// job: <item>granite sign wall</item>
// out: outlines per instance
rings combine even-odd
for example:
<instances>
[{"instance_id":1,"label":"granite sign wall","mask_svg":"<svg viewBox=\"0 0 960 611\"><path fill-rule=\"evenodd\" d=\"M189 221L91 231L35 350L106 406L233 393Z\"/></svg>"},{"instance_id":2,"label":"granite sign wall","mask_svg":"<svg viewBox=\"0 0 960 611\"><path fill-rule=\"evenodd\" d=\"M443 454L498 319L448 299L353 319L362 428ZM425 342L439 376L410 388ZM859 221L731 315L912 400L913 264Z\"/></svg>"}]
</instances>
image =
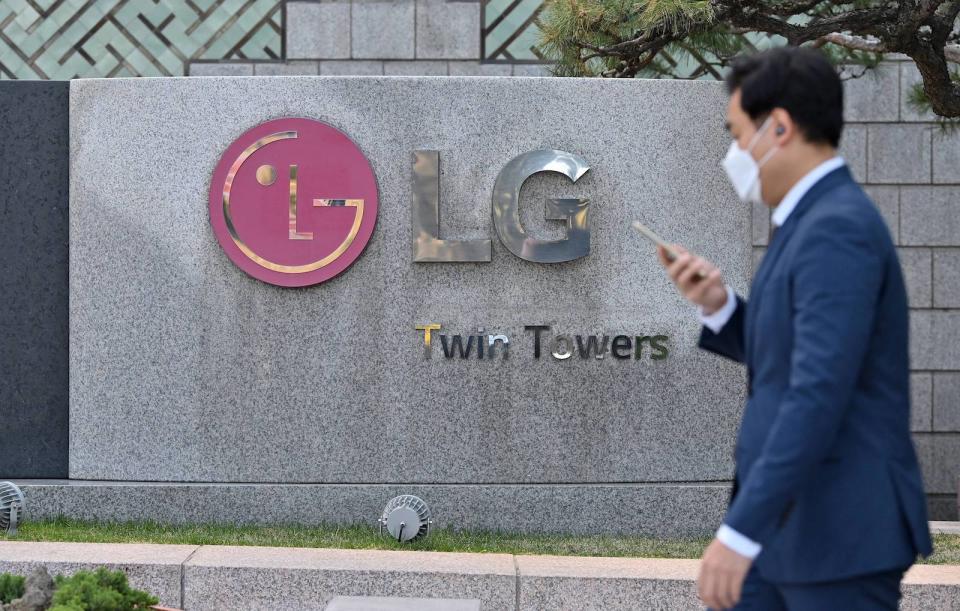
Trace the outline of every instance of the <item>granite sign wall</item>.
<instances>
[{"instance_id":1,"label":"granite sign wall","mask_svg":"<svg viewBox=\"0 0 960 611\"><path fill-rule=\"evenodd\" d=\"M320 500L308 519L361 520L388 489L416 490L435 506L440 523L533 530L628 530L704 532L719 518L732 468L732 446L745 386L741 369L696 349L697 316L666 280L650 246L629 230L635 217L718 262L735 288L745 291L750 267L750 213L730 193L717 164L729 141L718 118L725 97L720 84L573 79L277 77L74 81L71 87L70 478L177 486L195 496L193 514L242 511L212 500L213 489L254 499L251 487L280 497L277 508L306 493ZM316 198L376 199L379 215L364 252L342 273L311 287L283 288L255 279L233 264L207 196L220 190L224 160L248 146L246 131L280 117L302 117L347 134L375 176L377 190L359 194L300 182L299 205ZM577 179L552 172L535 173L516 187L516 219L529 238L546 244L570 238L571 221L544 212L544 201L589 201L589 256L544 264L513 256L509 240L489 240L490 262L424 263L416 258L416 153L436 150L445 163L436 173L440 207L435 239L482 241L499 234L491 203L502 168L528 151L570 151L591 164ZM510 358L424 358L424 324L462 335L462 351L475 334L512 337ZM249 188L278 189L276 224L286 235L291 160L252 163ZM535 524L528 515L543 500L582 507L556 523ZM302 207L289 231L321 231L322 216L341 212ZM626 506L643 515L632 522L610 523ZM493 499L485 510L475 507L476 493Z\"/></svg>"}]
</instances>

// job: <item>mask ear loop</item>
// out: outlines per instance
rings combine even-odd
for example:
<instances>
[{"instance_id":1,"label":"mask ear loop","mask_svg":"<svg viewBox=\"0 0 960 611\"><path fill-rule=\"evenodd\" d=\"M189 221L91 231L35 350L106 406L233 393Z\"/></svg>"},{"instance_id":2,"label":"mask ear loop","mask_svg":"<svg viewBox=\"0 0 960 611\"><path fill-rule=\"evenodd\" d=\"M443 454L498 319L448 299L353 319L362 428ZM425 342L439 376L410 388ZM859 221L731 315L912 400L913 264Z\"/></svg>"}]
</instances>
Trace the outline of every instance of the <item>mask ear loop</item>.
<instances>
[{"instance_id":1,"label":"mask ear loop","mask_svg":"<svg viewBox=\"0 0 960 611\"><path fill-rule=\"evenodd\" d=\"M757 163L758 170L763 167L766 163L779 149L779 145L774 145ZM750 152L755 144L756 139L760 137L772 119L772 115L770 115L764 122L761 127L751 140L750 147L746 150Z\"/></svg>"},{"instance_id":2,"label":"mask ear loop","mask_svg":"<svg viewBox=\"0 0 960 611\"><path fill-rule=\"evenodd\" d=\"M770 158L779 150L779 146L776 145L770 149L762 158L757 165L758 169L763 167Z\"/></svg>"},{"instance_id":3,"label":"mask ear loop","mask_svg":"<svg viewBox=\"0 0 960 611\"><path fill-rule=\"evenodd\" d=\"M772 119L772 115L769 115L751 139L746 150L748 152L752 151L752 149L758 140L763 134Z\"/></svg>"}]
</instances>

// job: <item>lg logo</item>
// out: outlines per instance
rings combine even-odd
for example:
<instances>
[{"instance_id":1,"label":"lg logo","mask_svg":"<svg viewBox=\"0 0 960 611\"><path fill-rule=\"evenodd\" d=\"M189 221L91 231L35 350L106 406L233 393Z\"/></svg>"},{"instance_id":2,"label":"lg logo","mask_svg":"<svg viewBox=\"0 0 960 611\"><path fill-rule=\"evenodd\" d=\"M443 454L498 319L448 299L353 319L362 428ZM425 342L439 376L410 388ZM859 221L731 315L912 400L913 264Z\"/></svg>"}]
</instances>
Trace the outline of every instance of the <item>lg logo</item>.
<instances>
[{"instance_id":1,"label":"lg logo","mask_svg":"<svg viewBox=\"0 0 960 611\"><path fill-rule=\"evenodd\" d=\"M322 122L298 118L269 121L248 131L229 146L215 169L210 189L209 208L212 227L221 247L236 265L255 278L275 285L293 287L318 284L344 271L359 257L373 233L378 205L376 181L370 164L357 146L342 132Z\"/></svg>"},{"instance_id":2,"label":"lg logo","mask_svg":"<svg viewBox=\"0 0 960 611\"><path fill-rule=\"evenodd\" d=\"M359 257L373 233L378 207L376 180L368 159L346 135L326 123L304 118L288 118L266 122L246 132L229 146L214 171L209 197L210 222L220 245L236 265L257 279L280 286L297 287L318 284L346 270ZM494 229L507 250L525 260L542 263L570 261L590 254L588 203L586 199L551 199L546 201L545 218L566 222L565 240L539 240L527 234L520 222L518 205L520 189L527 178L539 172L556 172L575 182L590 169L580 156L562 151L547 149L527 152L510 160L496 178L491 201ZM491 240L446 240L439 237L439 155L437 151L414 151L412 223L413 257L416 262L490 262L492 249Z\"/></svg>"}]
</instances>

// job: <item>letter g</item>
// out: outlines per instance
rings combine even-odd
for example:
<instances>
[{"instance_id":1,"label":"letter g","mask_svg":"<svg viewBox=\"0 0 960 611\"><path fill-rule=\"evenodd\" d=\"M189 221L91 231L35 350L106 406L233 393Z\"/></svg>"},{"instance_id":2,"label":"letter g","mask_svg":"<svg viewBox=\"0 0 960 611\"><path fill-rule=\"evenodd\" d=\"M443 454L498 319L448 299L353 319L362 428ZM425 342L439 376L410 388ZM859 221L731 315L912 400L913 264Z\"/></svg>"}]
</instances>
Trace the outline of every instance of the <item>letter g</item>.
<instances>
[{"instance_id":1,"label":"letter g","mask_svg":"<svg viewBox=\"0 0 960 611\"><path fill-rule=\"evenodd\" d=\"M574 260L588 255L590 250L590 232L588 222L588 199L550 199L546 201L545 218L552 220L567 220L566 238L561 240L539 240L529 236L520 223L518 203L520 190L526 179L539 172L553 172L564 174L574 183L588 171L589 167L584 159L574 154L559 150L543 149L524 153L510 160L499 174L495 184L492 200L492 210L494 225L501 241L513 254L528 261L544 263L556 263Z\"/></svg>"}]
</instances>

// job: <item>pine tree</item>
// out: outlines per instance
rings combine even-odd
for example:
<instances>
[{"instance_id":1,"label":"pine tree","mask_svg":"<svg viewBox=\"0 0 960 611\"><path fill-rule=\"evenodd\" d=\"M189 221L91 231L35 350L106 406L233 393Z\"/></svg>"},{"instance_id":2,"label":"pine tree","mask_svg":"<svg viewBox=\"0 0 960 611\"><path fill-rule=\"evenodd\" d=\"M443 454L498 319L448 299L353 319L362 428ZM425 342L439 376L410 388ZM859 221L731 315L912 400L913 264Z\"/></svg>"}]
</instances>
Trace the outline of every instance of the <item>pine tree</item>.
<instances>
[{"instance_id":1,"label":"pine tree","mask_svg":"<svg viewBox=\"0 0 960 611\"><path fill-rule=\"evenodd\" d=\"M835 63L848 67L847 77L863 73L849 67L873 67L885 53L902 53L914 60L924 80L910 96L916 106L929 108L942 117L960 118L960 76L949 64L960 63L960 1L924 0L831 2L819 0L547 0L541 19L540 50L556 64L553 72L559 76L721 78L723 69L740 53L777 45L811 45L821 48Z\"/></svg>"}]
</instances>

